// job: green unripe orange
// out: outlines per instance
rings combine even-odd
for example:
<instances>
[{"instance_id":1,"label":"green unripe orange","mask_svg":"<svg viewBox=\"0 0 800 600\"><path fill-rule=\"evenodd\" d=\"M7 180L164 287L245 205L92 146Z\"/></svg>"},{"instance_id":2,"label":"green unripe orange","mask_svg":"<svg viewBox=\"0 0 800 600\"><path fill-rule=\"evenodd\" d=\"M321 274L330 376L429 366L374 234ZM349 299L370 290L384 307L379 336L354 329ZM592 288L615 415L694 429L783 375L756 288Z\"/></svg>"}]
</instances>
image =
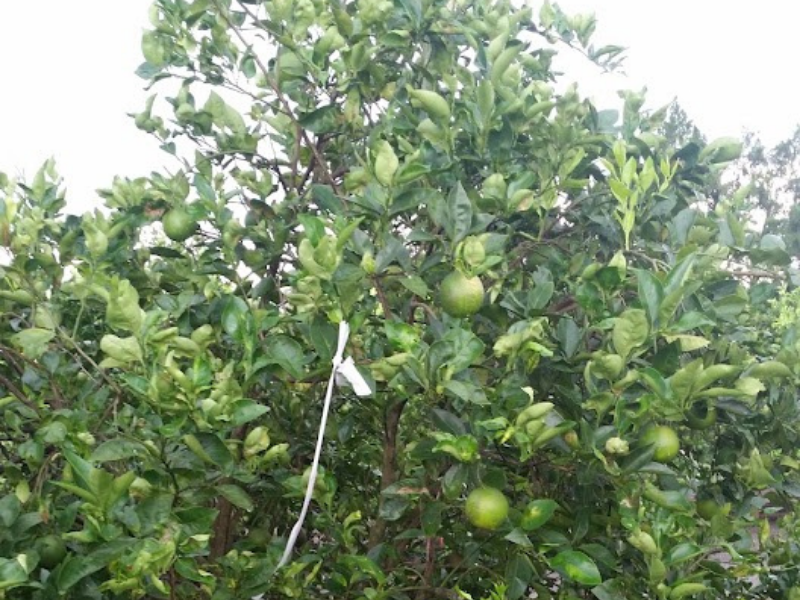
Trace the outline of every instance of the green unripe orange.
<instances>
[{"instance_id":1,"label":"green unripe orange","mask_svg":"<svg viewBox=\"0 0 800 600\"><path fill-rule=\"evenodd\" d=\"M183 208L176 208L165 213L162 219L162 223L165 233L171 240L179 242L184 241L193 235L197 228L197 223Z\"/></svg>"},{"instance_id":2,"label":"green unripe orange","mask_svg":"<svg viewBox=\"0 0 800 600\"><path fill-rule=\"evenodd\" d=\"M678 437L675 431L670 426L658 426L650 429L643 435L642 442L646 445L652 445L654 449L653 459L658 462L664 463L669 462L675 458L678 454L680 449L680 445Z\"/></svg>"},{"instance_id":3,"label":"green unripe orange","mask_svg":"<svg viewBox=\"0 0 800 600\"><path fill-rule=\"evenodd\" d=\"M461 318L471 316L479 311L483 303L485 290L479 276L468 277L459 271L453 271L442 280L440 295L440 303L445 312L454 317Z\"/></svg>"},{"instance_id":4,"label":"green unripe orange","mask_svg":"<svg viewBox=\"0 0 800 600\"><path fill-rule=\"evenodd\" d=\"M507 518L509 510L509 504L504 494L495 488L483 487L473 490L468 496L465 507L466 516L470 523L476 527L489 530L497 529Z\"/></svg>"},{"instance_id":5,"label":"green unripe orange","mask_svg":"<svg viewBox=\"0 0 800 600\"><path fill-rule=\"evenodd\" d=\"M58 536L50 534L38 539L34 545L35 549L40 557L40 565L49 570L55 567L65 558L67 551L66 546L62 539Z\"/></svg>"}]
</instances>

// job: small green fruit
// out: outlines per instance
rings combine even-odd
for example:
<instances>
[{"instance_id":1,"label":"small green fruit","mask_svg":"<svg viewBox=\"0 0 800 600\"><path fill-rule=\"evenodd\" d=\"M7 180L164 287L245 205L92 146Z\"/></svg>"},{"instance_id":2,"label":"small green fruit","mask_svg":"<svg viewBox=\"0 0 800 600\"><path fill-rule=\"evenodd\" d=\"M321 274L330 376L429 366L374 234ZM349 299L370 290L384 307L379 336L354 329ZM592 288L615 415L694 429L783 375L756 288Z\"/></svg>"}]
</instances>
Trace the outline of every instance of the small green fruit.
<instances>
[{"instance_id":1,"label":"small green fruit","mask_svg":"<svg viewBox=\"0 0 800 600\"><path fill-rule=\"evenodd\" d=\"M678 437L675 431L670 426L658 426L650 429L643 435L642 442L646 445L651 445L655 448L653 457L655 461L663 463L671 462L678 454L680 449L680 445Z\"/></svg>"},{"instance_id":2,"label":"small green fruit","mask_svg":"<svg viewBox=\"0 0 800 600\"><path fill-rule=\"evenodd\" d=\"M445 312L454 317L461 318L471 316L479 311L483 303L485 290L479 277L468 277L459 271L453 271L441 282L440 303Z\"/></svg>"},{"instance_id":3,"label":"small green fruit","mask_svg":"<svg viewBox=\"0 0 800 600\"><path fill-rule=\"evenodd\" d=\"M65 558L67 551L64 541L58 536L50 534L38 539L35 543L34 547L40 557L40 565L49 570L54 568Z\"/></svg>"},{"instance_id":4,"label":"small green fruit","mask_svg":"<svg viewBox=\"0 0 800 600\"><path fill-rule=\"evenodd\" d=\"M197 223L183 208L176 208L165 213L162 219L162 224L166 235L172 240L178 242L184 241L193 235L197 229Z\"/></svg>"},{"instance_id":5,"label":"small green fruit","mask_svg":"<svg viewBox=\"0 0 800 600\"><path fill-rule=\"evenodd\" d=\"M502 492L494 488L482 487L471 492L466 500L465 513L470 523L476 527L489 530L495 530L506 520L509 510L509 502Z\"/></svg>"}]
</instances>

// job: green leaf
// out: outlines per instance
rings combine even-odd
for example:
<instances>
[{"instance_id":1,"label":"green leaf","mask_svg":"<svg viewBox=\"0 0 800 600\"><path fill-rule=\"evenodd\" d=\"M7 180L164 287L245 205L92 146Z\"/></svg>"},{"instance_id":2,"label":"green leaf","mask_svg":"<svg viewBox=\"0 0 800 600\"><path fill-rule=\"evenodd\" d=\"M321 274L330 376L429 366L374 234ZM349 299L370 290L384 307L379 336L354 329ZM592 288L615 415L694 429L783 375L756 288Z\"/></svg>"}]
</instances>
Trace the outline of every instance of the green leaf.
<instances>
[{"instance_id":1,"label":"green leaf","mask_svg":"<svg viewBox=\"0 0 800 600\"><path fill-rule=\"evenodd\" d=\"M715 322L702 313L694 311L683 313L683 315L670 327L670 332L686 332L701 327L714 326Z\"/></svg>"},{"instance_id":2,"label":"green leaf","mask_svg":"<svg viewBox=\"0 0 800 600\"><path fill-rule=\"evenodd\" d=\"M233 484L221 484L216 487L217 491L232 504L237 507L249 512L254 509L254 504L251 497L240 486Z\"/></svg>"},{"instance_id":3,"label":"green leaf","mask_svg":"<svg viewBox=\"0 0 800 600\"><path fill-rule=\"evenodd\" d=\"M397 280L400 284L420 298L425 299L429 297L430 292L428 287L422 279L419 276L413 275L408 277L400 278Z\"/></svg>"},{"instance_id":4,"label":"green leaf","mask_svg":"<svg viewBox=\"0 0 800 600\"><path fill-rule=\"evenodd\" d=\"M702 359L696 359L684 367L679 370L669 378L670 385L675 399L683 405L690 398L694 389L695 383L699 375L703 369L703 363Z\"/></svg>"},{"instance_id":5,"label":"green leaf","mask_svg":"<svg viewBox=\"0 0 800 600\"><path fill-rule=\"evenodd\" d=\"M644 490L644 497L661 507L670 510L682 512L692 511L693 505L689 499L686 492L674 490L665 491L659 489L651 483L646 483Z\"/></svg>"},{"instance_id":6,"label":"green leaf","mask_svg":"<svg viewBox=\"0 0 800 600\"><path fill-rule=\"evenodd\" d=\"M703 554L703 548L694 543L684 542L673 547L667 555L666 561L670 566L679 564L686 561L694 558Z\"/></svg>"},{"instance_id":7,"label":"green leaf","mask_svg":"<svg viewBox=\"0 0 800 600\"><path fill-rule=\"evenodd\" d=\"M647 271L640 269L636 270L638 285L638 290L639 298L643 305L650 323L651 328L655 329L658 324L659 311L664 297L664 292L662 284L654 275Z\"/></svg>"},{"instance_id":8,"label":"green leaf","mask_svg":"<svg viewBox=\"0 0 800 600\"><path fill-rule=\"evenodd\" d=\"M416 329L409 324L394 320L384 322L384 327L387 339L392 347L396 350L401 351L409 351L415 348L419 342L419 335Z\"/></svg>"},{"instance_id":9,"label":"green leaf","mask_svg":"<svg viewBox=\"0 0 800 600\"><path fill-rule=\"evenodd\" d=\"M456 243L462 240L469 232L471 228L473 212L472 203L460 182L453 187L443 206L443 211L438 214L438 225L444 228L452 242Z\"/></svg>"},{"instance_id":10,"label":"green leaf","mask_svg":"<svg viewBox=\"0 0 800 600\"><path fill-rule=\"evenodd\" d=\"M234 403L232 412L231 425L238 427L254 420L258 418L269 411L268 407L253 400L247 399L243 399Z\"/></svg>"},{"instance_id":11,"label":"green leaf","mask_svg":"<svg viewBox=\"0 0 800 600\"><path fill-rule=\"evenodd\" d=\"M638 309L629 309L623 312L621 316L616 318L612 337L615 348L618 354L625 358L629 356L632 350L644 344L648 338L649 330L648 320L645 311Z\"/></svg>"},{"instance_id":12,"label":"green leaf","mask_svg":"<svg viewBox=\"0 0 800 600\"><path fill-rule=\"evenodd\" d=\"M433 423L440 430L455 436L463 435L467 433L467 429L463 421L451 412L442 409L434 408L431 412Z\"/></svg>"},{"instance_id":13,"label":"green leaf","mask_svg":"<svg viewBox=\"0 0 800 600\"><path fill-rule=\"evenodd\" d=\"M168 57L168 47L163 37L155 31L148 31L143 34L141 42L141 51L146 61L152 65L156 66L160 66L164 65Z\"/></svg>"},{"instance_id":14,"label":"green leaf","mask_svg":"<svg viewBox=\"0 0 800 600\"><path fill-rule=\"evenodd\" d=\"M696 261L696 254L693 253L688 255L679 262L675 266L670 272L666 279L664 286L664 293L667 295L680 290L686 283L690 275Z\"/></svg>"},{"instance_id":15,"label":"green leaf","mask_svg":"<svg viewBox=\"0 0 800 600\"><path fill-rule=\"evenodd\" d=\"M0 558L0 591L13 588L22 585L28 581L28 572L18 559L12 559Z\"/></svg>"},{"instance_id":16,"label":"green leaf","mask_svg":"<svg viewBox=\"0 0 800 600\"><path fill-rule=\"evenodd\" d=\"M10 494L0 499L0 522L5 528L9 528L13 525L20 513L22 507L20 502L16 495Z\"/></svg>"},{"instance_id":17,"label":"green leaf","mask_svg":"<svg viewBox=\"0 0 800 600\"><path fill-rule=\"evenodd\" d=\"M468 465L457 463L450 467L445 474L442 480L443 491L447 499L452 500L460 496L463 491L467 481L468 471Z\"/></svg>"},{"instance_id":18,"label":"green leaf","mask_svg":"<svg viewBox=\"0 0 800 600\"><path fill-rule=\"evenodd\" d=\"M717 364L702 369L697 375L693 388L696 392L704 389L712 383L721 379L728 379L738 375L741 371L741 367L731 365Z\"/></svg>"},{"instance_id":19,"label":"green leaf","mask_svg":"<svg viewBox=\"0 0 800 600\"><path fill-rule=\"evenodd\" d=\"M571 358L577 350L582 340L583 333L572 318L563 318L559 320L556 330L556 334L563 353L566 358Z\"/></svg>"},{"instance_id":20,"label":"green leaf","mask_svg":"<svg viewBox=\"0 0 800 600\"><path fill-rule=\"evenodd\" d=\"M686 334L670 335L666 334L662 337L669 343L678 342L681 352L691 352L709 346L710 342L711 341L701 336L687 335Z\"/></svg>"},{"instance_id":21,"label":"green leaf","mask_svg":"<svg viewBox=\"0 0 800 600\"><path fill-rule=\"evenodd\" d=\"M758 379L787 378L792 378L793 374L791 370L788 366L781 362L773 360L769 360L752 365L746 371L744 375L748 377L752 377Z\"/></svg>"},{"instance_id":22,"label":"green leaf","mask_svg":"<svg viewBox=\"0 0 800 600\"><path fill-rule=\"evenodd\" d=\"M198 439L203 449L207 455L216 466L226 469L233 465L233 458L228 448L218 435L211 433L199 433L194 436Z\"/></svg>"},{"instance_id":23,"label":"green leaf","mask_svg":"<svg viewBox=\"0 0 800 600\"><path fill-rule=\"evenodd\" d=\"M87 554L68 556L57 572L56 585L61 594L65 593L83 579L94 573L99 571L121 556L138 541L133 539L119 539L106 542L96 550Z\"/></svg>"},{"instance_id":24,"label":"green leaf","mask_svg":"<svg viewBox=\"0 0 800 600\"><path fill-rule=\"evenodd\" d=\"M627 593L627 588L625 583L620 579L609 579L591 590L593 595L599 600L619 600L626 597Z\"/></svg>"},{"instance_id":25,"label":"green leaf","mask_svg":"<svg viewBox=\"0 0 800 600\"><path fill-rule=\"evenodd\" d=\"M92 473L95 469L90 463L82 458L72 450L68 449L64 449L63 453L73 472L76 482L83 488L87 490L91 490L91 485Z\"/></svg>"},{"instance_id":26,"label":"green leaf","mask_svg":"<svg viewBox=\"0 0 800 600\"><path fill-rule=\"evenodd\" d=\"M620 465L622 472L626 474L634 473L642 470L646 467L651 464L655 450L651 444L637 449L625 456Z\"/></svg>"},{"instance_id":27,"label":"green leaf","mask_svg":"<svg viewBox=\"0 0 800 600\"><path fill-rule=\"evenodd\" d=\"M570 580L585 586L597 586L602 582L602 578L596 565L592 559L583 552L572 550L561 552L550 560L550 566Z\"/></svg>"},{"instance_id":28,"label":"green leaf","mask_svg":"<svg viewBox=\"0 0 800 600\"><path fill-rule=\"evenodd\" d=\"M100 499L93 492L71 483L61 481L57 481L53 484L73 494L91 504L98 506L101 504Z\"/></svg>"},{"instance_id":29,"label":"green leaf","mask_svg":"<svg viewBox=\"0 0 800 600\"><path fill-rule=\"evenodd\" d=\"M240 324L245 314L249 312L249 308L244 300L236 296L228 296L225 302L221 317L222 327L228 335L235 338L239 330Z\"/></svg>"},{"instance_id":30,"label":"green leaf","mask_svg":"<svg viewBox=\"0 0 800 600\"><path fill-rule=\"evenodd\" d=\"M38 359L47 351L49 343L55 336L54 331L33 327L35 328L26 329L11 336L11 342L22 350L23 354L32 359Z\"/></svg>"},{"instance_id":31,"label":"green leaf","mask_svg":"<svg viewBox=\"0 0 800 600\"><path fill-rule=\"evenodd\" d=\"M104 498L103 506L106 511L111 511L114 507L122 498L127 496L128 491L137 476L136 472L132 471L128 471L113 479L113 482Z\"/></svg>"},{"instance_id":32,"label":"green leaf","mask_svg":"<svg viewBox=\"0 0 800 600\"><path fill-rule=\"evenodd\" d=\"M142 534L148 534L160 527L170 519L174 502L174 496L167 492L161 491L157 491L137 504L136 509L136 513L142 526ZM216 511L210 511L213 513L212 518L216 515ZM201 526L198 530L204 530ZM208 523L209 528L212 523Z\"/></svg>"},{"instance_id":33,"label":"green leaf","mask_svg":"<svg viewBox=\"0 0 800 600\"><path fill-rule=\"evenodd\" d=\"M639 379L654 393L661 399L668 399L670 395L670 389L668 384L659 371L651 367L648 367L643 369L639 370Z\"/></svg>"},{"instance_id":34,"label":"green leaf","mask_svg":"<svg viewBox=\"0 0 800 600\"><path fill-rule=\"evenodd\" d=\"M527 307L529 311L540 311L546 307L553 295L555 288L553 281L547 281L536 285L529 292L527 300Z\"/></svg>"},{"instance_id":35,"label":"green leaf","mask_svg":"<svg viewBox=\"0 0 800 600\"><path fill-rule=\"evenodd\" d=\"M115 335L109 334L102 337L100 344L100 349L114 362L107 366L122 366L143 361L142 349L137 339L132 336L125 338L121 338Z\"/></svg>"},{"instance_id":36,"label":"green leaf","mask_svg":"<svg viewBox=\"0 0 800 600\"><path fill-rule=\"evenodd\" d=\"M391 186L396 172L399 166L399 160L389 142L384 140L378 143L374 164L375 176L379 183L386 187Z\"/></svg>"},{"instance_id":37,"label":"green leaf","mask_svg":"<svg viewBox=\"0 0 800 600\"><path fill-rule=\"evenodd\" d=\"M481 405L487 405L489 402L483 389L476 385L468 381L450 380L444 384L445 389L450 393L464 401L472 404Z\"/></svg>"},{"instance_id":38,"label":"green leaf","mask_svg":"<svg viewBox=\"0 0 800 600\"><path fill-rule=\"evenodd\" d=\"M719 319L731 322L735 321L742 312L747 308L748 300L737 295L730 295L722 298L714 303L714 311Z\"/></svg>"},{"instance_id":39,"label":"green leaf","mask_svg":"<svg viewBox=\"0 0 800 600\"><path fill-rule=\"evenodd\" d=\"M443 434L434 434L434 438L438 440L432 451L435 452L448 454L460 462L468 463L473 462L478 458L478 442L472 435L465 435L455 436L451 434Z\"/></svg>"},{"instance_id":40,"label":"green leaf","mask_svg":"<svg viewBox=\"0 0 800 600\"><path fill-rule=\"evenodd\" d=\"M503 537L504 539L522 547L529 548L533 546L532 542L526 534L520 528L515 528Z\"/></svg>"},{"instance_id":41,"label":"green leaf","mask_svg":"<svg viewBox=\"0 0 800 600\"><path fill-rule=\"evenodd\" d=\"M332 105L328 105L304 114L299 117L298 122L302 127L315 134L322 134L329 133L336 130L338 118L340 111L339 107Z\"/></svg>"},{"instance_id":42,"label":"green leaf","mask_svg":"<svg viewBox=\"0 0 800 600\"><path fill-rule=\"evenodd\" d=\"M112 282L109 292L106 314L106 323L113 328L138 333L143 321L143 313L139 304L139 293L127 279Z\"/></svg>"},{"instance_id":43,"label":"green leaf","mask_svg":"<svg viewBox=\"0 0 800 600\"><path fill-rule=\"evenodd\" d=\"M731 161L740 157L742 153L743 145L740 139L729 137L723 137L715 140L706 145L702 150L700 154L700 160L705 160L712 164L717 164Z\"/></svg>"},{"instance_id":44,"label":"green leaf","mask_svg":"<svg viewBox=\"0 0 800 600\"><path fill-rule=\"evenodd\" d=\"M269 338L267 357L270 361L282 367L289 375L295 379L303 379L304 373L305 355L304 357L302 346L294 339L284 335L280 335Z\"/></svg>"},{"instance_id":45,"label":"green leaf","mask_svg":"<svg viewBox=\"0 0 800 600\"><path fill-rule=\"evenodd\" d=\"M554 500L546 499L538 499L529 503L523 512L520 524L525 531L532 531L539 528L550 520L558 507L558 505Z\"/></svg>"},{"instance_id":46,"label":"green leaf","mask_svg":"<svg viewBox=\"0 0 800 600\"><path fill-rule=\"evenodd\" d=\"M725 215L725 218L719 221L720 233L720 242L732 248L741 249L745 246L745 232L744 228L737 218L736 214L730 212Z\"/></svg>"},{"instance_id":47,"label":"green leaf","mask_svg":"<svg viewBox=\"0 0 800 600\"><path fill-rule=\"evenodd\" d=\"M146 454L147 450L141 442L131 440L122 438L117 438L101 443L92 453L89 460L92 462L104 462L122 460Z\"/></svg>"}]
</instances>

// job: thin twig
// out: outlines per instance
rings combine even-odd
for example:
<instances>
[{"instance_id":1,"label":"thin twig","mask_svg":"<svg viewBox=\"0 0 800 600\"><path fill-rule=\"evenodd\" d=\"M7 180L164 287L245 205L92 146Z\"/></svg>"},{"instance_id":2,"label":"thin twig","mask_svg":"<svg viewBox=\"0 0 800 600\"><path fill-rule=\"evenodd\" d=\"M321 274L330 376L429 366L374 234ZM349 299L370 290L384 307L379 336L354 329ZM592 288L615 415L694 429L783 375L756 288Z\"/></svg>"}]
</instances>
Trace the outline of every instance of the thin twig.
<instances>
[{"instance_id":1,"label":"thin twig","mask_svg":"<svg viewBox=\"0 0 800 600\"><path fill-rule=\"evenodd\" d=\"M23 374L23 368L15 361L18 359L30 365L38 370L47 372L50 387L55 401L50 404L56 409L62 408L65 404L63 393L60 388L50 374L44 367L34 360L27 357L7 347L0 346L0 352L19 374Z\"/></svg>"},{"instance_id":2,"label":"thin twig","mask_svg":"<svg viewBox=\"0 0 800 600\"><path fill-rule=\"evenodd\" d=\"M434 310L427 304L416 299L417 298L411 298L411 305L414 309L418 307L423 309L431 320L438 320L438 317Z\"/></svg>"},{"instance_id":3,"label":"thin twig","mask_svg":"<svg viewBox=\"0 0 800 600\"><path fill-rule=\"evenodd\" d=\"M383 462L381 476L381 490L385 489L397 481L398 477L397 456L398 437L400 420L407 401L406 399L401 399L388 408L385 419L385 426L383 450ZM386 521L378 515L370 532L369 539L369 547L372 548L378 545L383 539L386 529Z\"/></svg>"},{"instance_id":4,"label":"thin twig","mask_svg":"<svg viewBox=\"0 0 800 600\"><path fill-rule=\"evenodd\" d=\"M237 26L236 27L224 12L218 1L219 0L215 0L215 5L220 13L223 17L228 25L243 45L251 52L256 64L261 71L270 87L274 92L289 117L300 130L303 140L312 152L324 175L327 181L332 188L335 194L339 194L338 187L322 157L317 149L316 145L312 143L305 130L300 125L288 101L281 91L276 82L271 78L269 70L257 54L252 51L252 45L245 38ZM258 21L257 17L253 14L251 10L239 0L238 3L244 12L254 21Z\"/></svg>"},{"instance_id":5,"label":"thin twig","mask_svg":"<svg viewBox=\"0 0 800 600\"><path fill-rule=\"evenodd\" d=\"M61 334L62 340L67 340L83 359L90 364L95 371L100 374L103 380L120 396L124 395L124 392L113 379L110 378L98 364L98 363L91 358L67 333L63 328L59 328L59 333ZM83 368L90 376L92 375Z\"/></svg>"},{"instance_id":6,"label":"thin twig","mask_svg":"<svg viewBox=\"0 0 800 600\"><path fill-rule=\"evenodd\" d=\"M0 383L14 396L22 403L33 411L39 416L40 416L39 410L35 403L26 396L19 388L3 375L0 375Z\"/></svg>"},{"instance_id":7,"label":"thin twig","mask_svg":"<svg viewBox=\"0 0 800 600\"><path fill-rule=\"evenodd\" d=\"M392 313L389 304L379 280L378 277L372 277L373 283L377 296L383 310L384 316L387 320L392 318Z\"/></svg>"}]
</instances>

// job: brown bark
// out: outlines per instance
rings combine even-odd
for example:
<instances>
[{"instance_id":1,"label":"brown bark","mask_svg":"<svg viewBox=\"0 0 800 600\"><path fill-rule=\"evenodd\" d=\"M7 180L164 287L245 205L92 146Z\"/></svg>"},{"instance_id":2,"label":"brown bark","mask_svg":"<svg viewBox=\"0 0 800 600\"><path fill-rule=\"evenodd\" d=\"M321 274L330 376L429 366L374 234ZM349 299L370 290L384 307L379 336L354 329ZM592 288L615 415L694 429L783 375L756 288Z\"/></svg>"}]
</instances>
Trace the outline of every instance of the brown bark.
<instances>
[{"instance_id":1,"label":"brown bark","mask_svg":"<svg viewBox=\"0 0 800 600\"><path fill-rule=\"evenodd\" d=\"M397 481L398 477L397 460L397 450L399 423L407 400L402 400L389 407L386 414L385 423L383 458L381 481L381 490L385 489ZM371 548L379 544L383 539L386 529L386 522L379 516L371 530L369 538L369 547Z\"/></svg>"},{"instance_id":2,"label":"brown bark","mask_svg":"<svg viewBox=\"0 0 800 600\"><path fill-rule=\"evenodd\" d=\"M225 555L233 542L232 535L235 508L226 498L219 498L217 505L219 512L213 526L213 533L210 545L210 550L209 557L213 560Z\"/></svg>"},{"instance_id":3,"label":"brown bark","mask_svg":"<svg viewBox=\"0 0 800 600\"><path fill-rule=\"evenodd\" d=\"M220 497L217 501L218 514L213 526L212 533L212 538L210 542L209 557L213 560L225 555L233 545L236 520L238 514L235 507L227 499ZM242 426L232 432L232 438L241 440L245 438L246 428Z\"/></svg>"}]
</instances>

